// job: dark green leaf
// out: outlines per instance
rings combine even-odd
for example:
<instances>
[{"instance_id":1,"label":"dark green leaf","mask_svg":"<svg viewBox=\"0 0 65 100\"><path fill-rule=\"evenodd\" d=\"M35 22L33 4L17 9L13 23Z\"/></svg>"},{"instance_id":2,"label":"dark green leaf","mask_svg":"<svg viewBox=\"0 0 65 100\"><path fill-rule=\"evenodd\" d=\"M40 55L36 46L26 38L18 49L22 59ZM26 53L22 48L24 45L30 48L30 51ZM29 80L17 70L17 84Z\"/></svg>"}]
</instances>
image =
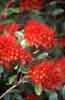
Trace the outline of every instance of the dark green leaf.
<instances>
[{"instance_id":1,"label":"dark green leaf","mask_svg":"<svg viewBox=\"0 0 65 100\"><path fill-rule=\"evenodd\" d=\"M16 75L12 75L14 76L10 76L8 79L8 84L10 85L15 82L15 81L17 77Z\"/></svg>"},{"instance_id":2,"label":"dark green leaf","mask_svg":"<svg viewBox=\"0 0 65 100\"><path fill-rule=\"evenodd\" d=\"M57 58L62 56L63 54L62 47L61 47L58 45L57 45L49 51L48 56L51 58Z\"/></svg>"},{"instance_id":3,"label":"dark green leaf","mask_svg":"<svg viewBox=\"0 0 65 100\"><path fill-rule=\"evenodd\" d=\"M31 13L31 18L39 21L44 23L48 21L47 20L45 15L47 14L45 13L43 13L43 18L42 15L40 12L34 11Z\"/></svg>"}]
</instances>

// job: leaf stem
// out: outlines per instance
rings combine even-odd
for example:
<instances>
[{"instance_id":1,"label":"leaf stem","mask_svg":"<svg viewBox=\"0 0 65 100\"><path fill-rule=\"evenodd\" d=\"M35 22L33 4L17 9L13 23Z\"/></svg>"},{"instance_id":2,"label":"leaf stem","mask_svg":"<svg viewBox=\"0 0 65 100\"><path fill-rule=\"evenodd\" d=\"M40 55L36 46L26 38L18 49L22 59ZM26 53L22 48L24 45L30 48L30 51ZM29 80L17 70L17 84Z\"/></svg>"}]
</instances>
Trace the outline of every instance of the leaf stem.
<instances>
[{"instance_id":1,"label":"leaf stem","mask_svg":"<svg viewBox=\"0 0 65 100\"><path fill-rule=\"evenodd\" d=\"M11 92L11 91L25 81L22 80L24 79L20 79L19 81L7 90L0 96L0 100L7 94Z\"/></svg>"}]
</instances>

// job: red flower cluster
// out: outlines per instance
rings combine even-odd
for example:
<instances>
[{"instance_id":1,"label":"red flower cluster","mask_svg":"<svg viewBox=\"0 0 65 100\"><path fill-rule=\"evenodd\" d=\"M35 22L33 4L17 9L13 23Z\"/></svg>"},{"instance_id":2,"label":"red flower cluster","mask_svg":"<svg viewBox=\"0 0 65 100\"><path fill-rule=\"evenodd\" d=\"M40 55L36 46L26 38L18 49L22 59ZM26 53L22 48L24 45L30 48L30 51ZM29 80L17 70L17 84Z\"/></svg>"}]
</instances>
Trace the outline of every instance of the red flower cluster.
<instances>
[{"instance_id":1,"label":"red flower cluster","mask_svg":"<svg viewBox=\"0 0 65 100\"><path fill-rule=\"evenodd\" d=\"M7 33L12 34L19 30L20 26L20 25L15 22L14 23L6 24L0 24L0 33Z\"/></svg>"},{"instance_id":2,"label":"red flower cluster","mask_svg":"<svg viewBox=\"0 0 65 100\"><path fill-rule=\"evenodd\" d=\"M40 10L42 8L43 0L22 0L20 3L20 8L24 10L35 9Z\"/></svg>"},{"instance_id":3,"label":"red flower cluster","mask_svg":"<svg viewBox=\"0 0 65 100\"><path fill-rule=\"evenodd\" d=\"M39 100L39 97L33 94L32 95L26 96L25 100Z\"/></svg>"},{"instance_id":4,"label":"red flower cluster","mask_svg":"<svg viewBox=\"0 0 65 100\"><path fill-rule=\"evenodd\" d=\"M65 80L65 58L60 58L62 59L59 59L53 62L54 61L45 60L39 64L33 65L31 69L29 70L28 74L32 80L33 82L34 83L38 85L41 85L43 88L48 89L54 90L57 89L64 84Z\"/></svg>"},{"instance_id":5,"label":"red flower cluster","mask_svg":"<svg viewBox=\"0 0 65 100\"><path fill-rule=\"evenodd\" d=\"M12 64L12 63L17 61L22 62L28 62L29 63L32 59L32 57L30 53L28 52L23 48L16 42L16 38L14 36L10 35L1 35L0 38L0 64L6 65L4 66L8 69L11 67L8 65Z\"/></svg>"},{"instance_id":6,"label":"red flower cluster","mask_svg":"<svg viewBox=\"0 0 65 100\"><path fill-rule=\"evenodd\" d=\"M41 23L35 20L29 20L25 27L24 28L24 34L25 32L24 36L27 41L28 41L30 45L33 45L37 47L42 47L46 49L53 47L54 43L54 39L55 33L52 28L51 29L48 25L44 24Z\"/></svg>"},{"instance_id":7,"label":"red flower cluster","mask_svg":"<svg viewBox=\"0 0 65 100\"><path fill-rule=\"evenodd\" d=\"M5 25L1 24L0 25L0 33L2 33L4 29Z\"/></svg>"}]
</instances>

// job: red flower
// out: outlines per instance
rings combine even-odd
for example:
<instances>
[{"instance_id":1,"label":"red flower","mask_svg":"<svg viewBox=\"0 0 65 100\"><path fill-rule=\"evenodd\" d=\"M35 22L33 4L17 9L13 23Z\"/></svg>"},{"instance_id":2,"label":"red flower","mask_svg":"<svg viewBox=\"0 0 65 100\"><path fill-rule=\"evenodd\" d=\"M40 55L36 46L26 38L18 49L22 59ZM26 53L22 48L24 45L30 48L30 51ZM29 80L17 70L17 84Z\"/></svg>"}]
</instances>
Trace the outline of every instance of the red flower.
<instances>
[{"instance_id":1,"label":"red flower","mask_svg":"<svg viewBox=\"0 0 65 100\"><path fill-rule=\"evenodd\" d=\"M65 58L63 57L64 58L60 58L55 61L56 66L62 68L64 74L65 72Z\"/></svg>"},{"instance_id":2,"label":"red flower","mask_svg":"<svg viewBox=\"0 0 65 100\"><path fill-rule=\"evenodd\" d=\"M5 25L1 24L0 25L0 33L2 33L4 29Z\"/></svg>"},{"instance_id":3,"label":"red flower","mask_svg":"<svg viewBox=\"0 0 65 100\"><path fill-rule=\"evenodd\" d=\"M42 8L43 4L43 0L32 0L31 3L31 5L32 9L36 9L40 10Z\"/></svg>"},{"instance_id":4,"label":"red flower","mask_svg":"<svg viewBox=\"0 0 65 100\"><path fill-rule=\"evenodd\" d=\"M31 95L26 96L25 100L39 100L39 97L33 94Z\"/></svg>"},{"instance_id":5,"label":"red flower","mask_svg":"<svg viewBox=\"0 0 65 100\"><path fill-rule=\"evenodd\" d=\"M28 62L29 63L32 59L32 57L30 53L28 52L18 44L15 37L10 35L4 35L0 36L0 64L6 65L5 66L8 70L10 68L9 64L10 65L14 62L19 61L21 63L26 62L24 63Z\"/></svg>"},{"instance_id":6,"label":"red flower","mask_svg":"<svg viewBox=\"0 0 65 100\"><path fill-rule=\"evenodd\" d=\"M53 90L58 88L64 84L65 78L65 71L62 70L65 69L65 63L65 59L64 59L57 61L57 64L55 61L53 62L46 60L39 64L37 64L33 66L32 67L29 72L28 74L31 78L33 82L34 83L40 85L44 88L46 89L50 89ZM64 60L63 63L62 62L62 60L63 60Z\"/></svg>"},{"instance_id":7,"label":"red flower","mask_svg":"<svg viewBox=\"0 0 65 100\"><path fill-rule=\"evenodd\" d=\"M5 25L4 32L6 32L12 34L19 30L20 26L19 24L15 23L10 23L12 24Z\"/></svg>"},{"instance_id":8,"label":"red flower","mask_svg":"<svg viewBox=\"0 0 65 100\"><path fill-rule=\"evenodd\" d=\"M24 36L27 41L28 41L30 45L33 45L37 47L42 47L46 49L53 47L54 43L54 40L55 32L52 30L53 29L48 26L49 25L43 24L35 20L31 20L29 21L28 22L24 28L24 32L25 32Z\"/></svg>"},{"instance_id":9,"label":"red flower","mask_svg":"<svg viewBox=\"0 0 65 100\"><path fill-rule=\"evenodd\" d=\"M31 2L28 0L22 0L24 1L20 2L20 8L24 10L29 10L31 6Z\"/></svg>"},{"instance_id":10,"label":"red flower","mask_svg":"<svg viewBox=\"0 0 65 100\"><path fill-rule=\"evenodd\" d=\"M0 24L0 34L2 32L3 33L7 33L12 34L19 30L20 26L20 25L14 22L15 23L5 24Z\"/></svg>"},{"instance_id":11,"label":"red flower","mask_svg":"<svg viewBox=\"0 0 65 100\"><path fill-rule=\"evenodd\" d=\"M20 8L24 10L35 9L40 10L42 8L43 0L38 1L40 0L30 0L32 1L28 0L24 0L20 2Z\"/></svg>"}]
</instances>

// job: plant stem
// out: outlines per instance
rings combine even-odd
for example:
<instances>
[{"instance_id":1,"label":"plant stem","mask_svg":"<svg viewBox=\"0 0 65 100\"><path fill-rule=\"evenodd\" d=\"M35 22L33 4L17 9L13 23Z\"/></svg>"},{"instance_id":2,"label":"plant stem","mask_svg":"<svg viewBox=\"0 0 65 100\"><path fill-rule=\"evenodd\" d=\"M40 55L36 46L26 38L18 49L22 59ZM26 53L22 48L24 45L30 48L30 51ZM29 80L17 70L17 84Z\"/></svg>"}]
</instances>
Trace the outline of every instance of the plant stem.
<instances>
[{"instance_id":1,"label":"plant stem","mask_svg":"<svg viewBox=\"0 0 65 100\"><path fill-rule=\"evenodd\" d=\"M11 92L11 91L22 83L23 83L23 80L20 79L19 81L7 90L0 96L0 100L7 94Z\"/></svg>"}]
</instances>

